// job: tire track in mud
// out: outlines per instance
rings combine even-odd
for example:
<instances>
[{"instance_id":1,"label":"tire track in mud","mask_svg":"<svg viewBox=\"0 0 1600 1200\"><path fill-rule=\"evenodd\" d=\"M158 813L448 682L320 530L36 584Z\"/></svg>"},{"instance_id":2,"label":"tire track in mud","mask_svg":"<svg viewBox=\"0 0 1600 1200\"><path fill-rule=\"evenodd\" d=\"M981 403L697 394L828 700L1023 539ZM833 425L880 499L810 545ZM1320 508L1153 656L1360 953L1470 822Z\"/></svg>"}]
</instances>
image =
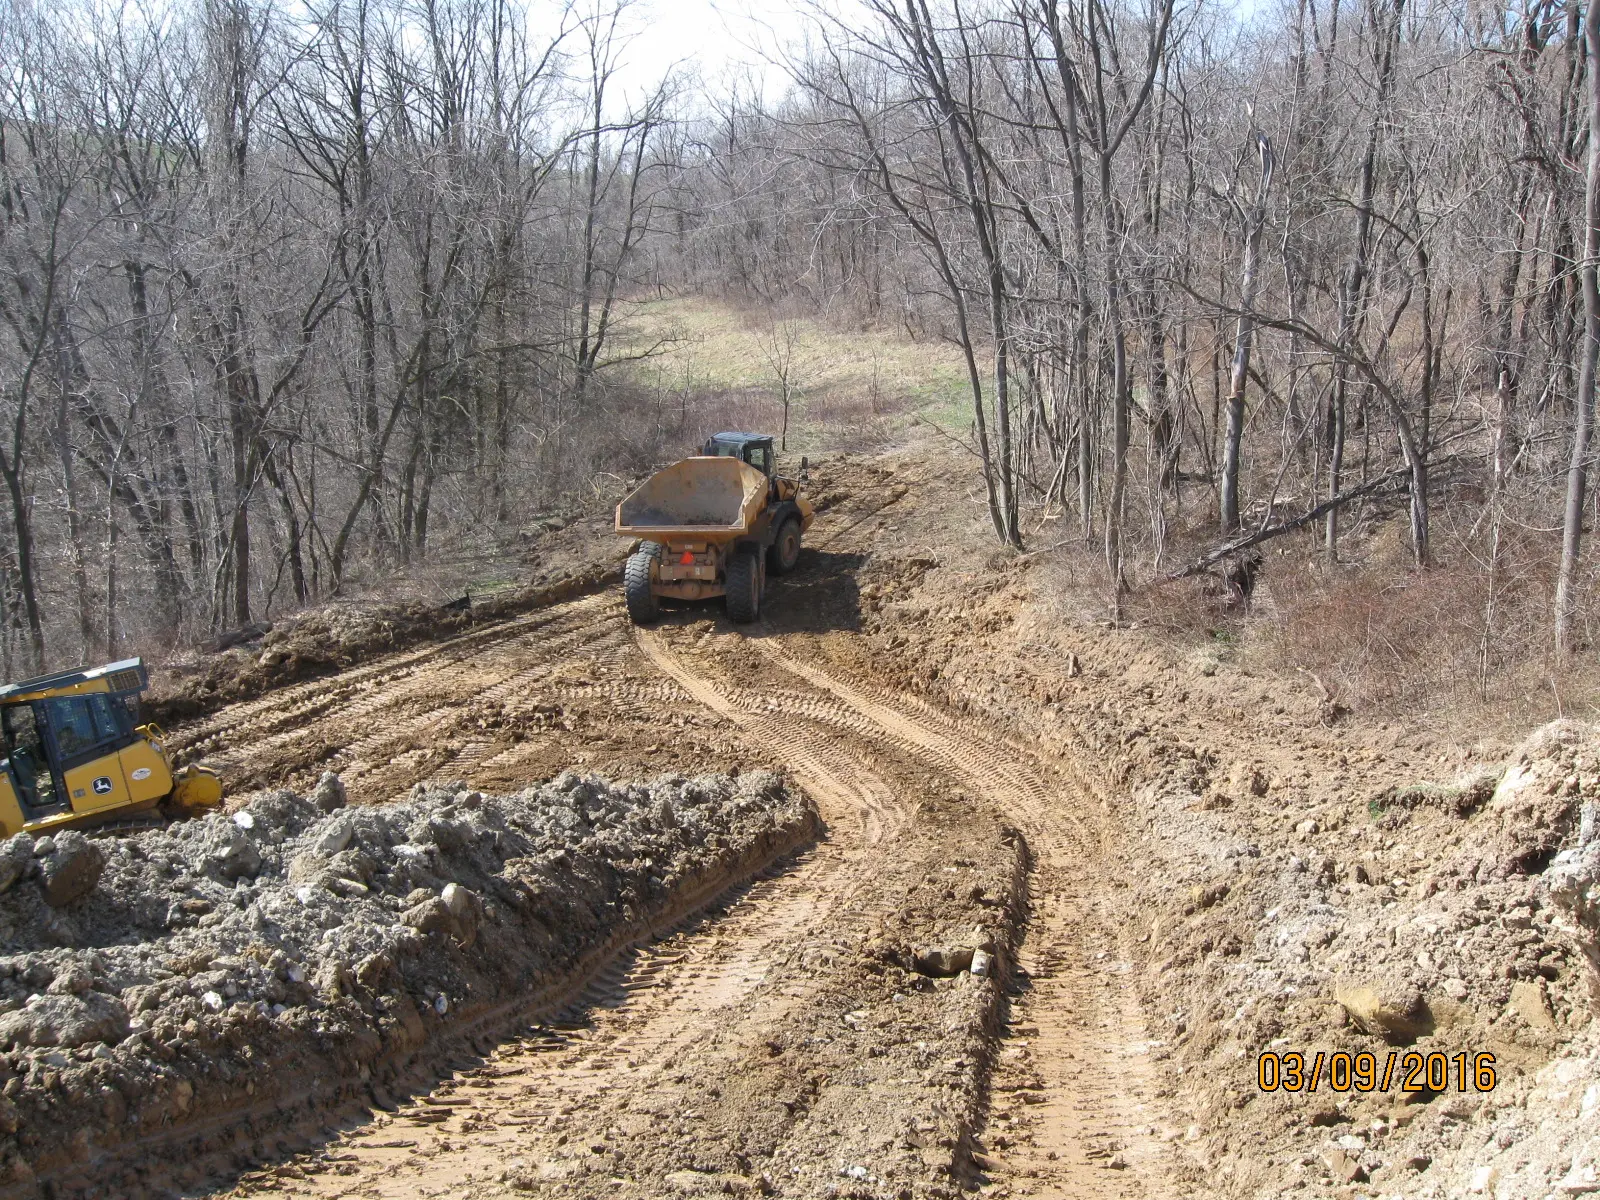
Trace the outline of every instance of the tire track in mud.
<instances>
[{"instance_id":1,"label":"tire track in mud","mask_svg":"<svg viewBox=\"0 0 1600 1200\"><path fill-rule=\"evenodd\" d=\"M549 627L561 628L575 620L581 621L605 607L607 596L599 594L536 612L321 677L270 691L262 696L228 706L217 713L182 728L172 739L173 746L186 750L199 748L236 732L270 732L299 727L305 716L326 711L326 705L363 691L368 692L376 705L404 691L403 681L420 674L437 660L447 660L448 667L470 668L481 651L504 641L526 640Z\"/></svg>"},{"instance_id":2,"label":"tire track in mud","mask_svg":"<svg viewBox=\"0 0 1600 1200\"><path fill-rule=\"evenodd\" d=\"M464 699L515 706L536 682L547 696L584 701L671 738L661 712L696 704L791 770L816 801L833 834L778 874L756 881L735 900L686 922L668 941L620 958L580 998L584 1028L538 1029L439 1084L431 1095L353 1131L318 1157L305 1178L253 1182L250 1194L397 1197L463 1194L463 1187L498 1183L512 1158L557 1146L609 1147L622 1096L671 1087L711 1053L726 1016L754 998L776 968L851 921L865 926L895 906L874 865L914 818L890 781L918 772L959 782L1015 821L1032 847L1031 922L1019 956L1026 987L1010 1004L1009 1032L991 1079L985 1172L1019 1196L1153 1196L1170 1194L1162 1149L1149 1135L1151 1079L1140 1016L1119 949L1118 919L1099 902L1107 888L1098 864L1113 839L1098 805L1059 767L986 725L876 684L859 637L835 631L817 637L763 627L729 644L767 666L758 686L722 645L689 647L676 628L628 632L615 596L599 595L240 706L222 715L197 740L242 747L255 731L268 737L259 758L288 753L307 735L306 714L354 719L368 727L336 765L378 800L420 779L511 772L536 751L490 738L470 739L442 763L397 762L384 751L424 735ZM537 1192L565 1187L549 1158L529 1180ZM876 509L818 544L839 547ZM786 991L762 1004L800 1003Z\"/></svg>"},{"instance_id":3,"label":"tire track in mud","mask_svg":"<svg viewBox=\"0 0 1600 1200\"><path fill-rule=\"evenodd\" d=\"M583 653L604 655L608 644L626 644L626 635L605 597L589 597L420 651L291 688L225 711L171 739L176 751L214 764L228 780L241 778L247 783L280 783L325 769L337 769L352 794L366 800L390 800L417 782L457 777L474 762L470 744L456 749L439 746L437 735L465 705L482 710L506 703Z\"/></svg>"},{"instance_id":4,"label":"tire track in mud","mask_svg":"<svg viewBox=\"0 0 1600 1200\"><path fill-rule=\"evenodd\" d=\"M1165 1195L1163 1156L1154 1141L1153 1081L1142 1017L1125 981L1132 966L1119 957L1115 920L1097 912L1093 897L1105 889L1093 865L1108 841L1101 813L1070 783L1047 784L1044 764L1030 765L1023 751L993 737L972 721L949 718L925 702L840 678L789 652L778 638L768 636L749 643L786 670L832 696L856 717L842 723L855 728L867 721L885 736L963 779L971 789L1016 819L1036 856L1030 889L1031 920L1018 957L1028 988L1011 1006L1009 1043L990 1082L992 1102L985 1138L994 1150L984 1163L992 1177L1013 1183L1019 1193L1050 1197L1157 1196Z\"/></svg>"},{"instance_id":5,"label":"tire track in mud","mask_svg":"<svg viewBox=\"0 0 1600 1200\"><path fill-rule=\"evenodd\" d=\"M765 982L774 966L826 931L841 911L866 921L889 910L888 897L874 893L871 855L904 826L907 815L889 785L862 758L796 722L752 716L736 689L725 688L688 668L659 635L640 632L639 647L669 682L636 688L608 685L609 690L656 699L693 700L724 716L791 767L815 800L834 835L756 881L735 898L685 921L668 941L623 957L597 977L552 1029L505 1043L481 1066L460 1072L424 1097L347 1135L337 1146L291 1169L301 1176L294 1183L248 1182L249 1195L341 1196L351 1191L350 1177L361 1175L361 1196L392 1198L446 1194L468 1181L499 1182L511 1155L528 1151L526 1130L568 1126L603 1143L610 1097L671 1084L672 1072L718 1035L716 1014L736 1007ZM528 1181L559 1186L558 1175ZM557 1132L555 1146L569 1138Z\"/></svg>"},{"instance_id":6,"label":"tire track in mud","mask_svg":"<svg viewBox=\"0 0 1600 1200\"><path fill-rule=\"evenodd\" d=\"M825 821L831 826L853 815L861 823L863 840L871 845L899 827L906 817L889 788L858 759L845 756L835 743L792 721L781 721L762 715L761 696L751 696L738 689L722 689L687 667L657 631L639 630L636 640L647 657L696 701L734 723L791 766L816 799Z\"/></svg>"},{"instance_id":7,"label":"tire track in mud","mask_svg":"<svg viewBox=\"0 0 1600 1200\"><path fill-rule=\"evenodd\" d=\"M458 1193L464 1183L492 1184L530 1155L529 1130L537 1130L555 1148L572 1142L602 1144L610 1131L608 1103L620 1096L670 1087L680 1066L717 1033L716 1015L739 1004L764 982L772 959L822 926L850 892L836 888L846 862L817 848L757 881L736 898L688 920L666 941L625 956L595 979L573 1004L570 1017L503 1043L480 1065L459 1072L414 1101L351 1132L315 1160L292 1168L304 1177L295 1183L255 1181L248 1194L322 1197L352 1194L351 1176L361 1175L359 1195L394 1200ZM560 1187L560 1175L536 1170L529 1183Z\"/></svg>"}]
</instances>

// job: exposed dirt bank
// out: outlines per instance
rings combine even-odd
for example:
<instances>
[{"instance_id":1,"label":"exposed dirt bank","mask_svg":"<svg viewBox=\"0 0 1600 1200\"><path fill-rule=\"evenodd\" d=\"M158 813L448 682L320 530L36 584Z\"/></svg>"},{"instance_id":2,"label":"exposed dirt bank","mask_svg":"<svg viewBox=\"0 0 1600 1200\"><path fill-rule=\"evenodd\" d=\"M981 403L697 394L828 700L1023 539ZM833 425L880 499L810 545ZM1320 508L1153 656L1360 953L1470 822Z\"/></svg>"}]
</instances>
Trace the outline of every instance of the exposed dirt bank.
<instances>
[{"instance_id":1,"label":"exposed dirt bank","mask_svg":"<svg viewBox=\"0 0 1600 1200\"><path fill-rule=\"evenodd\" d=\"M920 454L906 456L898 477L912 486L893 552L876 555L859 574L872 667L904 693L1013 733L1019 744L1058 758L1110 816L1117 832L1102 848L1096 901L1122 913L1121 959L1149 1032L1143 1050L1159 1102L1104 1148L1129 1164L1166 1141L1185 1190L1224 1195L1542 1195L1594 1189L1597 1150L1585 1128L1600 1090L1592 1024L1595 822L1584 814L1600 792L1600 750L1593 727L1560 721L1515 747L1459 743L1427 723L1353 717L1331 706L1313 678L1257 676L1220 649L1189 653L1138 630L1108 631L1073 612L1083 592L1042 557L982 556L946 534L958 521ZM1391 1050L1448 1059L1449 1088L1402 1092L1399 1072L1388 1090L1332 1089L1325 1075L1316 1094L1258 1087L1259 1055L1304 1051L1308 1072L1318 1055L1373 1053L1381 1073ZM1477 1090L1477 1054L1495 1055L1495 1087ZM995 1178L1024 1192L1028 1175L1000 1172ZM1468 1054L1469 1085L1459 1088L1458 1054Z\"/></svg>"},{"instance_id":2,"label":"exposed dirt bank","mask_svg":"<svg viewBox=\"0 0 1600 1200\"><path fill-rule=\"evenodd\" d=\"M412 646L428 644L610 587L620 576L621 552L617 544L601 543L584 559L550 579L504 591L474 603L437 605L410 601L382 602L334 602L293 614L245 644L214 651L198 650L175 656L152 672L152 688L144 698L144 717L166 725L207 716L220 708L298 682L327 675Z\"/></svg>"},{"instance_id":3,"label":"exposed dirt bank","mask_svg":"<svg viewBox=\"0 0 1600 1200\"><path fill-rule=\"evenodd\" d=\"M574 764L621 779L676 769L782 768L814 799L828 826L816 848L656 946L619 960L568 1015L559 1037L534 1032L438 1085L429 1102L372 1117L243 1183L251 1194L320 1196L660 1195L753 1191L800 1197L942 1195L973 1186L995 1196L1540 1195L1594 1191L1588 1129L1600 1090L1587 958L1600 944L1600 844L1590 803L1600 791L1600 744L1591 728L1561 723L1513 746L1459 745L1436 729L1342 712L1309 677L1255 675L1221 647L1187 651L1140 629L1111 630L1083 617L1083 590L1050 557L995 552L980 498L951 486L966 468L943 452L922 448L877 458L827 458L812 473L823 508L797 572L771 585L763 622L736 630L711 606L675 611L649 632L631 629L616 595L605 590L228 705L174 732L174 745L219 763L239 804L253 787L314 788L323 770L338 771L354 804L387 808L453 778L502 792ZM1390 1053L1497 1055L1494 1090L1375 1090L1261 1091L1261 1053ZM992 946L995 974L962 959Z\"/></svg>"},{"instance_id":4,"label":"exposed dirt bank","mask_svg":"<svg viewBox=\"0 0 1600 1200\"><path fill-rule=\"evenodd\" d=\"M329 774L305 800L290 792L260 793L244 808L129 839L11 839L2 849L12 883L0 898L0 1046L4 1047L3 1159L19 1194L48 1179L68 1193L131 1195L148 1186L186 1185L230 1150L247 1161L287 1132L303 1131L353 1103L384 1103L412 1072L437 1059L445 1039L488 1030L555 1002L601 960L761 869L817 833L815 810L768 773L619 785L571 774L515 795L490 798L461 785L417 788L404 802L347 809L342 784ZM96 877L76 899L52 894L63 841Z\"/></svg>"}]
</instances>

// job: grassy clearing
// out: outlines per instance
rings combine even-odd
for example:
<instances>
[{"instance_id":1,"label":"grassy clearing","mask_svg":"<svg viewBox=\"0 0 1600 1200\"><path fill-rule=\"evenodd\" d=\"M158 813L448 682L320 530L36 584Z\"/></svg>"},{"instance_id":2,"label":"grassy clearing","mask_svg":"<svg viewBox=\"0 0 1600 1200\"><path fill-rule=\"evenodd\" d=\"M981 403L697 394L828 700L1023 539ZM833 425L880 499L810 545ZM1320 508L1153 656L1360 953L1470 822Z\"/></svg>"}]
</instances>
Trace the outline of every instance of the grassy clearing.
<instances>
[{"instance_id":1,"label":"grassy clearing","mask_svg":"<svg viewBox=\"0 0 1600 1200\"><path fill-rule=\"evenodd\" d=\"M727 395L727 408L776 431L781 423L780 385L773 362L774 352L789 358L791 387L790 448L801 451L886 443L916 417L954 429L965 428L969 406L965 368L957 348L944 344L914 341L890 331L840 329L811 318L792 318L774 325L763 314L743 312L729 304L697 297L645 301L629 308L622 353L650 355L626 368L635 384L672 403L672 396Z\"/></svg>"}]
</instances>

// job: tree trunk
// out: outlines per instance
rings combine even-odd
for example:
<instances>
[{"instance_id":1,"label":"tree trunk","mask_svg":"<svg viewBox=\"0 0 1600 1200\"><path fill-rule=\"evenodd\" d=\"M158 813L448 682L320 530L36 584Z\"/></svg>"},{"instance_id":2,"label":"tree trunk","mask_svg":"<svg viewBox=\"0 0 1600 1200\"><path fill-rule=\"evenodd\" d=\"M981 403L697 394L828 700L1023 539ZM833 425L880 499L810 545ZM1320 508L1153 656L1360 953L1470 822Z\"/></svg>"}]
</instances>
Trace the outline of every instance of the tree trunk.
<instances>
[{"instance_id":1,"label":"tree trunk","mask_svg":"<svg viewBox=\"0 0 1600 1200\"><path fill-rule=\"evenodd\" d=\"M1351 259L1338 283L1339 349L1347 349L1355 335L1368 288L1373 203L1377 178L1377 159L1383 123L1393 118L1388 107L1404 0L1392 0L1393 12L1384 13L1374 5L1375 20L1384 20L1387 27L1374 30L1374 61L1376 80L1371 120L1358 179L1358 197L1355 205L1356 233ZM1347 429L1348 364L1342 360L1335 366L1336 380L1331 392L1328 425L1329 459L1328 496L1339 495ZM1330 566L1338 562L1338 509L1329 509L1325 531L1325 552Z\"/></svg>"},{"instance_id":2,"label":"tree trunk","mask_svg":"<svg viewBox=\"0 0 1600 1200\"><path fill-rule=\"evenodd\" d=\"M32 670L42 673L45 663L45 642L41 611L37 596L35 550L32 520L32 497L24 495L19 464L0 463L0 471L4 476L11 501L17 552L18 584L28 628Z\"/></svg>"},{"instance_id":3,"label":"tree trunk","mask_svg":"<svg viewBox=\"0 0 1600 1200\"><path fill-rule=\"evenodd\" d=\"M1226 405L1226 423L1220 495L1220 530L1225 535L1237 531L1240 525L1238 480L1245 409L1245 393L1248 377L1254 328L1254 308L1257 290L1259 253L1266 213L1266 204L1273 173L1273 159L1270 141L1259 131L1255 134L1260 162L1260 175L1255 201L1245 217L1245 246L1238 319L1230 378L1230 390Z\"/></svg>"},{"instance_id":4,"label":"tree trunk","mask_svg":"<svg viewBox=\"0 0 1600 1200\"><path fill-rule=\"evenodd\" d=\"M1584 251L1581 269L1584 317L1584 332L1574 416L1573 439L1567 484L1562 546L1555 600L1555 637L1558 656L1567 657L1575 646L1574 629L1577 606L1576 593L1588 475L1592 418L1595 395L1597 360L1600 355L1600 291L1597 287L1597 259L1600 255L1600 4L1590 4L1584 18L1584 37L1587 57L1590 100Z\"/></svg>"},{"instance_id":5,"label":"tree trunk","mask_svg":"<svg viewBox=\"0 0 1600 1200\"><path fill-rule=\"evenodd\" d=\"M72 579L75 596L81 654L87 659L97 642L94 630L93 605L89 589L83 516L79 506L79 494L69 430L69 397L71 386L71 372L67 363L67 352L62 334L66 320L65 310L58 308L53 323L53 336L57 370L57 400L54 427L52 431L62 476L72 567Z\"/></svg>"}]
</instances>

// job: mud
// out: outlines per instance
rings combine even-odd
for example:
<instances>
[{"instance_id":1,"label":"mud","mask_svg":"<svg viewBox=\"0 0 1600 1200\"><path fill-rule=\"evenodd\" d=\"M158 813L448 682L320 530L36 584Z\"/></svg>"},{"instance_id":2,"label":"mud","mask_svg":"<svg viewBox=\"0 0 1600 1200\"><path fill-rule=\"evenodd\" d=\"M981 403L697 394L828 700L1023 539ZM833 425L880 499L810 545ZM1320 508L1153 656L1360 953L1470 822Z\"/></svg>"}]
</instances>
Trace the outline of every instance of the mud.
<instances>
[{"instance_id":1,"label":"mud","mask_svg":"<svg viewBox=\"0 0 1600 1200\"><path fill-rule=\"evenodd\" d=\"M404 802L348 809L338 777L328 774L309 796L264 792L233 813L175 825L160 833L104 841L105 868L89 894L58 909L46 903L41 879L26 870L0 899L0 1072L6 1081L0 1120L8 1135L0 1152L13 1186L51 1180L68 1192L127 1195L152 1182L184 1184L169 1168L174 1158L198 1168L226 1166L218 1151L252 1152L356 1102L381 1103L437 1057L444 1042L546 1006L581 977L585 965L670 921L816 835L816 812L772 775L663 777L646 784L616 785L571 773L512 796L486 796L463 785L418 787ZM3 847L9 860L48 848L20 834Z\"/></svg>"},{"instance_id":2,"label":"mud","mask_svg":"<svg viewBox=\"0 0 1600 1200\"><path fill-rule=\"evenodd\" d=\"M1592 726L1560 722L1514 746L1457 742L1436 727L1336 709L1312 678L1255 674L1224 645L1178 644L1159 631L1105 628L1091 587L1052 555L995 552L981 495L958 488L965 464L926 445L877 457L825 457L811 472L820 512L796 573L770 585L762 622L736 630L714 605L679 608L650 631L629 627L619 597L605 589L222 705L173 731L173 745L222 769L235 806L338 773L354 809L383 813L456 779L487 793L512 793L571 768L617 778L777 769L815 803L825 827L814 845L633 951L617 954L551 1027L517 1029L407 1104L346 1120L297 1153L258 1138L257 1169L210 1181L241 1195L331 1197L571 1195L1004 1196L1538 1196L1596 1191L1600 1046L1592 1019L1600 941L1600 743ZM1257 1085L1260 1054L1494 1052L1494 1090L1267 1092ZM1253 603L1271 620L1271 566L1259 577Z\"/></svg>"}]
</instances>

